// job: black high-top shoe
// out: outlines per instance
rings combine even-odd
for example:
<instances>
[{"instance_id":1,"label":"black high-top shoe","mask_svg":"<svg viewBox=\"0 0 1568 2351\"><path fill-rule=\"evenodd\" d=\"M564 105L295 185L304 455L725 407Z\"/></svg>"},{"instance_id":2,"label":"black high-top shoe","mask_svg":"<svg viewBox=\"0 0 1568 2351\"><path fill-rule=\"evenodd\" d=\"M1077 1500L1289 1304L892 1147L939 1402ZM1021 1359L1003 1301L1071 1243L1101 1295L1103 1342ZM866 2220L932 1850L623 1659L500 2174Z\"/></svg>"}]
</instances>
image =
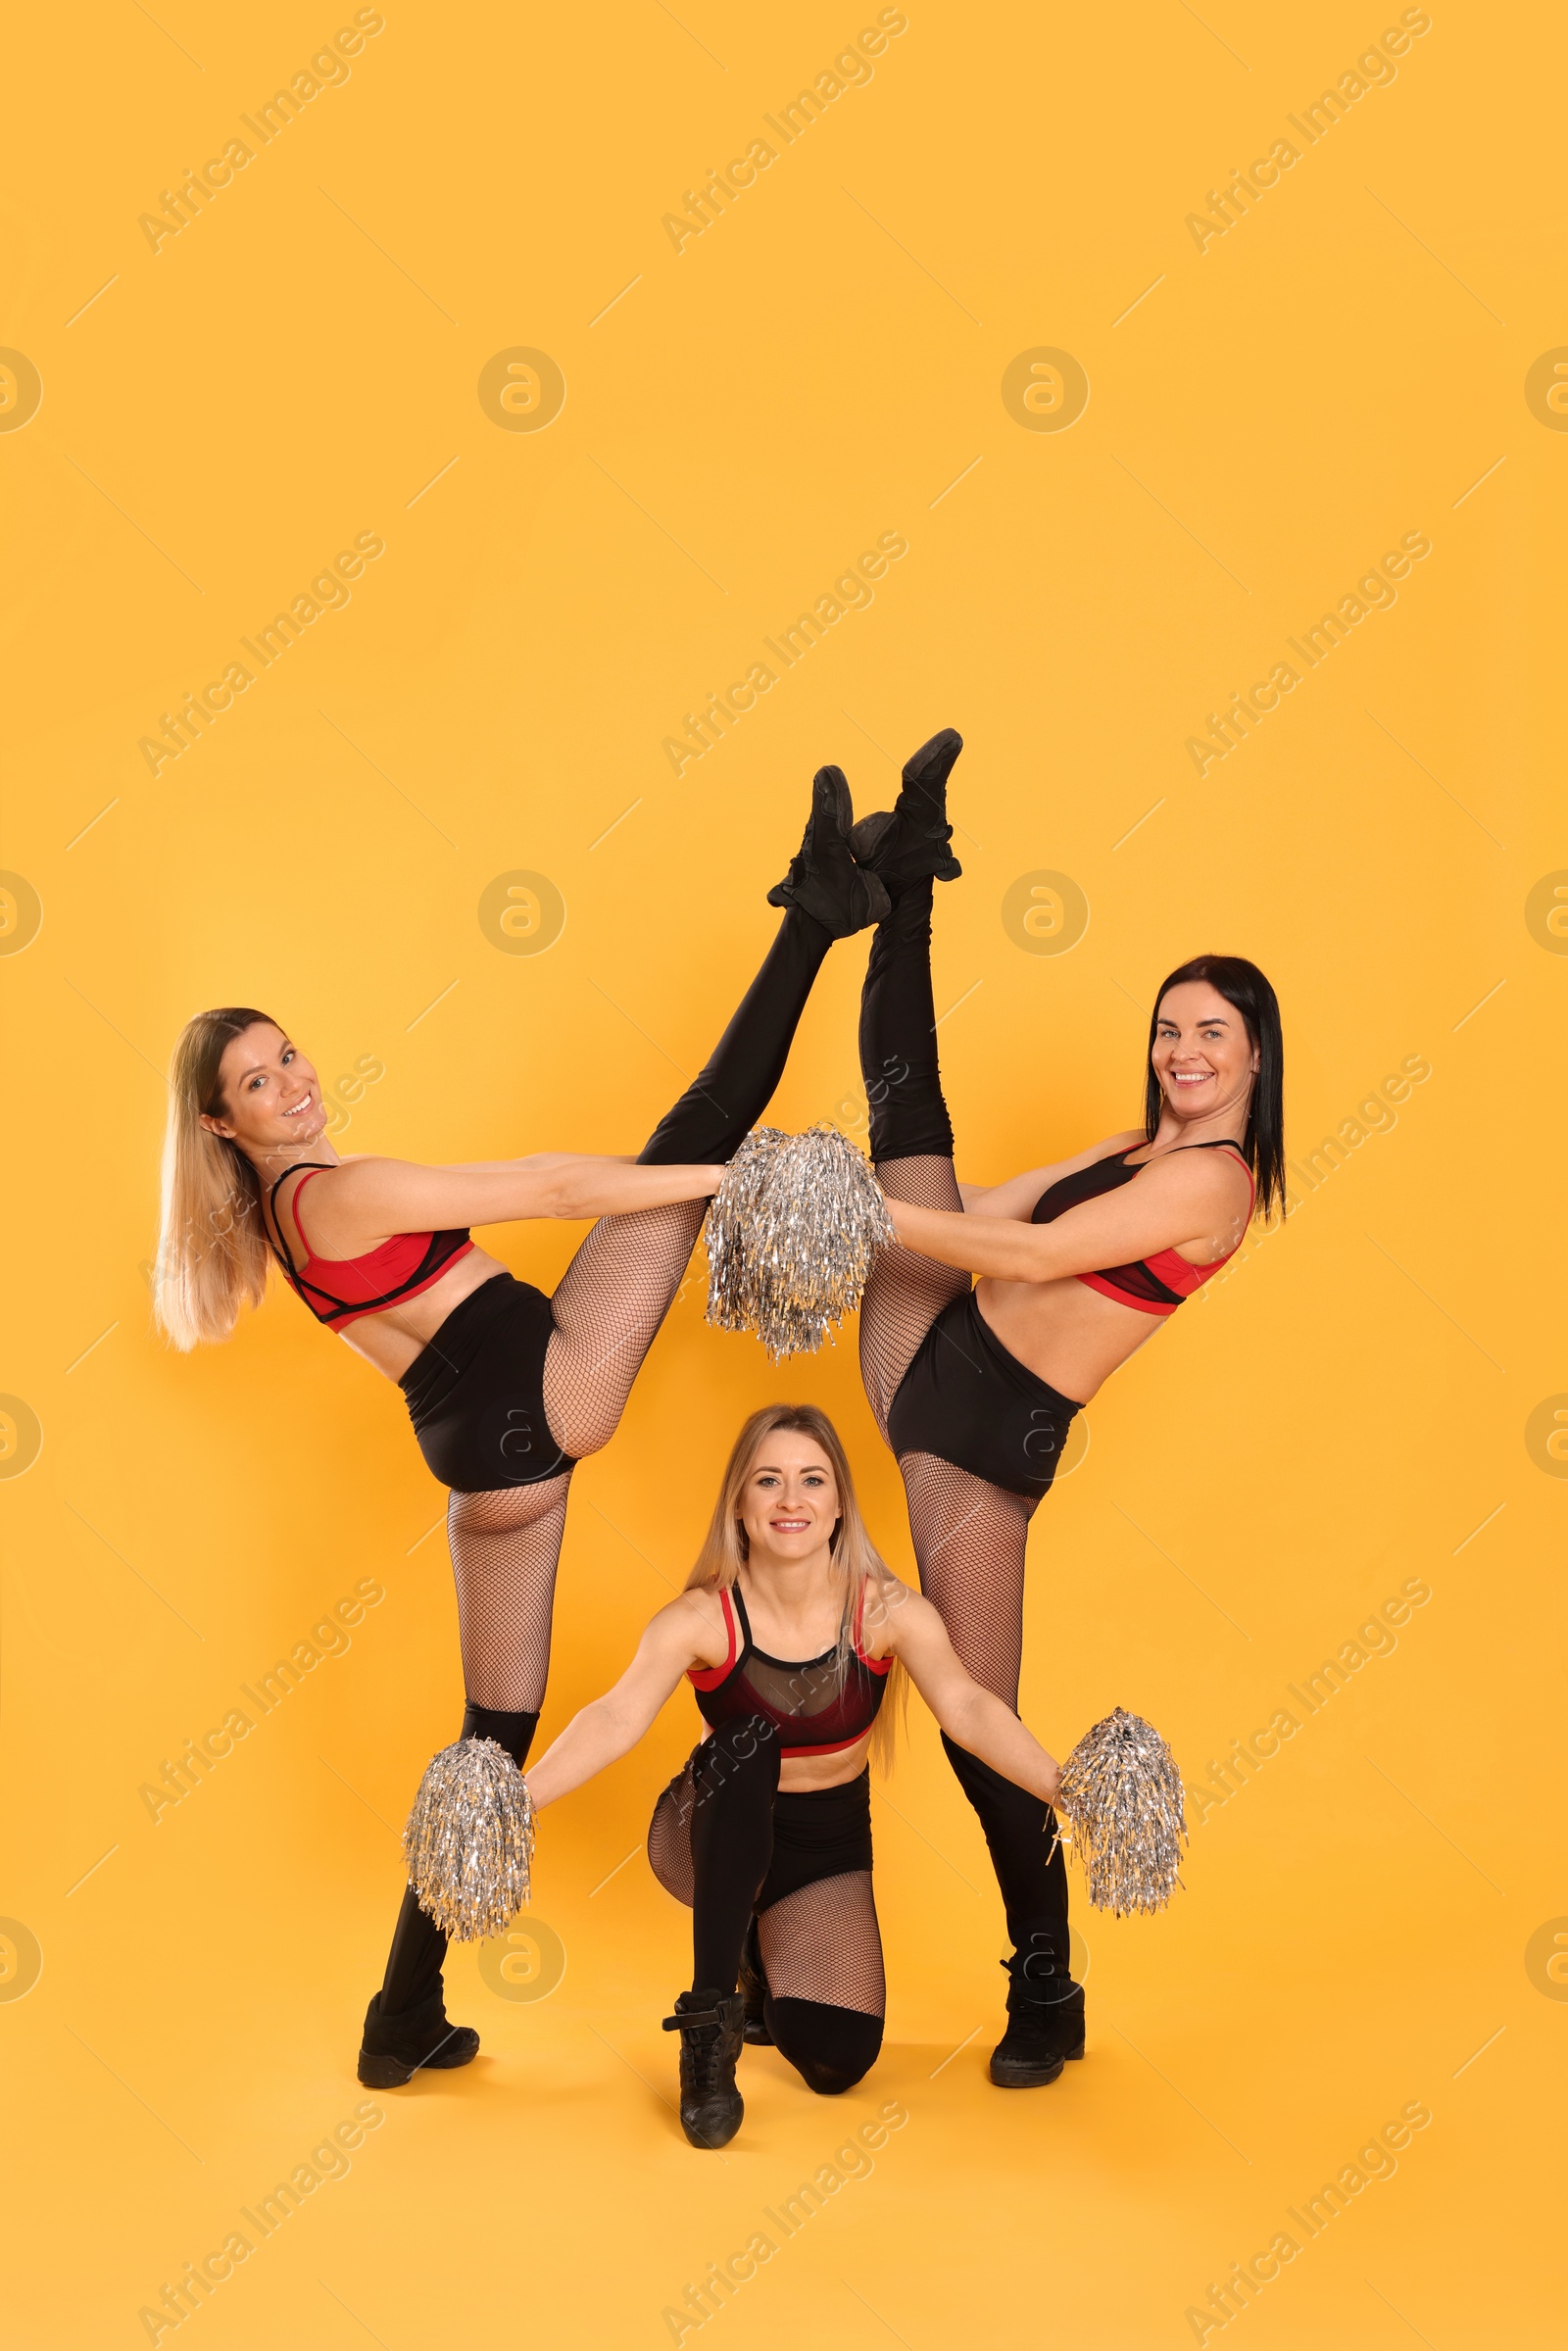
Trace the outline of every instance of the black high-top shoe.
<instances>
[{"instance_id":1,"label":"black high-top shoe","mask_svg":"<svg viewBox=\"0 0 1568 2351\"><path fill-rule=\"evenodd\" d=\"M889 895L878 875L858 865L849 838L854 819L851 792L841 769L829 765L818 770L812 786L812 808L798 856L792 860L787 876L767 894L770 906L798 908L816 919L837 940L880 922L889 910Z\"/></svg>"},{"instance_id":2,"label":"black high-top shoe","mask_svg":"<svg viewBox=\"0 0 1568 2351\"><path fill-rule=\"evenodd\" d=\"M448 2070L467 2064L476 2056L480 2045L478 2033L471 2028L451 2025L445 2015L442 1991L440 1985L416 2007L384 2020L379 2013L380 1991L373 1996L367 2012L357 2077L364 2086L382 2089L405 2086L418 2070Z\"/></svg>"},{"instance_id":3,"label":"black high-top shoe","mask_svg":"<svg viewBox=\"0 0 1568 2351\"><path fill-rule=\"evenodd\" d=\"M903 770L903 786L893 810L870 813L850 828L850 845L860 868L880 878L894 897L908 883L932 877L946 881L958 877L962 869L949 849L953 829L947 818L946 791L949 775L963 746L957 731L946 728L910 756Z\"/></svg>"},{"instance_id":4,"label":"black high-top shoe","mask_svg":"<svg viewBox=\"0 0 1568 2351\"><path fill-rule=\"evenodd\" d=\"M735 2082L735 2069L743 2045L744 2004L739 1992L726 1996L710 1990L694 1989L678 1995L674 2015L662 2020L663 2030L680 2033L680 2117L685 2135L694 2147L712 2150L726 2145L740 2127L745 2108Z\"/></svg>"},{"instance_id":5,"label":"black high-top shoe","mask_svg":"<svg viewBox=\"0 0 1568 2351\"><path fill-rule=\"evenodd\" d=\"M1016 1951L1003 1964L1010 1979L1006 1998L1007 2030L991 2057L990 2078L995 2086L1009 2087L1043 2086L1056 2080L1067 2060L1080 2059L1085 2055L1084 1996L1082 1987L1073 1983L1064 1966L1058 1970L1052 1949L1041 1947L1024 1954Z\"/></svg>"}]
</instances>

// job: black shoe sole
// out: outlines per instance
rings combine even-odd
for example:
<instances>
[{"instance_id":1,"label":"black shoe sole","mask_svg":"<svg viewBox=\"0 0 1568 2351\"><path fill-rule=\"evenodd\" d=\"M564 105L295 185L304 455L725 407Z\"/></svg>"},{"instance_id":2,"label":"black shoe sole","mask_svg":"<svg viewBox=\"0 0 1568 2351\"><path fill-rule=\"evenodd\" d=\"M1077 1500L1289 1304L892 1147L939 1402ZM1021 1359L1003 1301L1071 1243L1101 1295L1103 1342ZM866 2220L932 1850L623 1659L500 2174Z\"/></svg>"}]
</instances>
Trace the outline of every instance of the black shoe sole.
<instances>
[{"instance_id":1,"label":"black shoe sole","mask_svg":"<svg viewBox=\"0 0 1568 2351\"><path fill-rule=\"evenodd\" d=\"M471 2062L478 2052L480 2044L477 2033L472 2028L454 2028L452 2032L429 2057L412 2062L394 2055L369 2052L361 2047L356 2076L363 2086L386 2089L406 2086L417 2072L431 2070L452 2070Z\"/></svg>"},{"instance_id":2,"label":"black shoe sole","mask_svg":"<svg viewBox=\"0 0 1568 2351\"><path fill-rule=\"evenodd\" d=\"M1058 2079L1068 2061L1081 2060L1085 2053L1084 2047L1058 2055L1054 2061L1032 2064L1022 2061L1004 2061L1001 2071L994 2056L991 2062L989 2078L993 2085L1004 2088L1029 2088L1048 2085Z\"/></svg>"}]
</instances>

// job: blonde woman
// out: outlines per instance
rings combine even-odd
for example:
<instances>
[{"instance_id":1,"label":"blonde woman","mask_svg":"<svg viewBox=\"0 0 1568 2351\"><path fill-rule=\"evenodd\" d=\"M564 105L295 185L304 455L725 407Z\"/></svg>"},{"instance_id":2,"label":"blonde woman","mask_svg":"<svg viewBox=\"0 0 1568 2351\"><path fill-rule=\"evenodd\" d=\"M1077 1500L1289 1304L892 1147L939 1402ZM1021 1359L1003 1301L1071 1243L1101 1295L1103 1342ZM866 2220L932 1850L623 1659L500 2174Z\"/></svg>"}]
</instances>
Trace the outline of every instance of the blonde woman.
<instances>
[{"instance_id":1,"label":"blonde woman","mask_svg":"<svg viewBox=\"0 0 1568 2351\"><path fill-rule=\"evenodd\" d=\"M249 1006L203 1012L188 1023L174 1051L155 1304L164 1329L181 1348L229 1338L244 1304L261 1304L271 1261L315 1317L403 1392L425 1464L450 1491L448 1518L466 1699L463 1735L492 1738L523 1763L546 1692L555 1581L573 1465L608 1444L680 1280L721 1170L774 1092L810 987L832 942L880 918L887 897L856 867L846 840L854 812L838 770L819 771L803 848L769 901L788 909L768 956L707 1066L659 1127L636 1163L567 1152L442 1167L369 1156L342 1160L325 1137L326 1114L315 1069L278 1022ZM447 2023L441 1974L447 1939L407 1889L382 1984L368 2011L359 2076L370 2087L400 2086L419 2068L464 2065L478 2051L477 2034ZM599 1218L552 1298L519 1281L469 1237L468 1228L535 1218Z\"/></svg>"},{"instance_id":2,"label":"blonde woman","mask_svg":"<svg viewBox=\"0 0 1568 2351\"><path fill-rule=\"evenodd\" d=\"M948 1736L1048 1806L1056 1798L1058 1767L1008 1707L964 1672L934 1607L893 1576L873 1548L857 1503L851 1469L833 1423L815 1406L774 1404L752 1414L735 1441L706 1543L683 1593L654 1616L622 1680L575 1717L526 1776L536 1808L555 1802L631 1749L686 1675L709 1729L655 1809L648 1841L651 1864L665 1888L693 1908L694 1981L664 2024L681 2034L680 2116L691 2145L713 2150L732 2139L744 2113L734 2075L743 2040L773 2043L816 2092L835 2095L858 2082L879 2054L885 1984L872 1883L868 1750L891 1738L894 1710L882 1712L892 1673L903 1666ZM1057 2064L1083 2051L1064 2036Z\"/></svg>"}]
</instances>

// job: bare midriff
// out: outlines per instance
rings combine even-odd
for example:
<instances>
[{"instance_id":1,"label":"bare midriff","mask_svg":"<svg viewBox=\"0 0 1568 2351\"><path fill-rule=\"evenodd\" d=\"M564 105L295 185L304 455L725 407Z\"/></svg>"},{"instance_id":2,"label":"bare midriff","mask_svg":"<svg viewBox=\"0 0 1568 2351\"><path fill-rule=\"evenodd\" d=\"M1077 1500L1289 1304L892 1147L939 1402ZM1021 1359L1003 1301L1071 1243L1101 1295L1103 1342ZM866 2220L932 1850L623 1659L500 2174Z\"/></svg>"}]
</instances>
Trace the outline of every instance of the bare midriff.
<instances>
[{"instance_id":1,"label":"bare midriff","mask_svg":"<svg viewBox=\"0 0 1568 2351\"><path fill-rule=\"evenodd\" d=\"M851 1747L827 1752L782 1759L779 1786L781 1793L813 1791L845 1785L857 1778L865 1766L871 1734L867 1733Z\"/></svg>"},{"instance_id":2,"label":"bare midriff","mask_svg":"<svg viewBox=\"0 0 1568 2351\"><path fill-rule=\"evenodd\" d=\"M399 1381L457 1306L487 1281L508 1270L477 1245L451 1265L429 1288L379 1312L359 1317L338 1334L345 1343L392 1381Z\"/></svg>"},{"instance_id":3,"label":"bare midriff","mask_svg":"<svg viewBox=\"0 0 1568 2351\"><path fill-rule=\"evenodd\" d=\"M1103 1382L1162 1326L1162 1319L1108 1298L1070 1275L1037 1284L985 1278L978 1285L977 1306L984 1321L1010 1353L1062 1396L1086 1406Z\"/></svg>"}]
</instances>

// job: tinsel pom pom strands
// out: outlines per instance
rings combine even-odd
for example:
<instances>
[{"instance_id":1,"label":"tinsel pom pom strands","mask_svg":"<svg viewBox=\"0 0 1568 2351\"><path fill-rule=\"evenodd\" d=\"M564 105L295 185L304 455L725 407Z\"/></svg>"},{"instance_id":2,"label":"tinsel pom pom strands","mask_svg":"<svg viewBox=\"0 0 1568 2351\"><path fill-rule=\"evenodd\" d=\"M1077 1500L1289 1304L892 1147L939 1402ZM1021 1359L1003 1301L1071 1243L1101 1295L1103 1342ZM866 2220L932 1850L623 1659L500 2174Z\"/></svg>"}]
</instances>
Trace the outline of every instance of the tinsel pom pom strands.
<instances>
[{"instance_id":1,"label":"tinsel pom pom strands","mask_svg":"<svg viewBox=\"0 0 1568 2351\"><path fill-rule=\"evenodd\" d=\"M419 1905L455 1942L479 1940L502 1933L528 1897L534 1813L526 1785L513 1757L495 1740L469 1738L438 1751L425 1771L404 1831L404 1851Z\"/></svg>"},{"instance_id":2,"label":"tinsel pom pom strands","mask_svg":"<svg viewBox=\"0 0 1568 2351\"><path fill-rule=\"evenodd\" d=\"M1158 1911L1180 1885L1181 1846L1187 1838L1182 1779L1167 1744L1148 1722L1118 1707L1081 1739L1062 1766L1057 1806L1071 1833L1062 1838L1084 1866L1092 1907L1119 1914Z\"/></svg>"},{"instance_id":3,"label":"tinsel pom pom strands","mask_svg":"<svg viewBox=\"0 0 1568 2351\"><path fill-rule=\"evenodd\" d=\"M866 1157L833 1126L822 1121L796 1137L771 1128L754 1128L731 1161L707 1216L705 1238L710 1259L709 1323L722 1330L756 1332L775 1363L788 1354L817 1351L830 1328L858 1306L878 1249L897 1238L880 1189Z\"/></svg>"}]
</instances>

